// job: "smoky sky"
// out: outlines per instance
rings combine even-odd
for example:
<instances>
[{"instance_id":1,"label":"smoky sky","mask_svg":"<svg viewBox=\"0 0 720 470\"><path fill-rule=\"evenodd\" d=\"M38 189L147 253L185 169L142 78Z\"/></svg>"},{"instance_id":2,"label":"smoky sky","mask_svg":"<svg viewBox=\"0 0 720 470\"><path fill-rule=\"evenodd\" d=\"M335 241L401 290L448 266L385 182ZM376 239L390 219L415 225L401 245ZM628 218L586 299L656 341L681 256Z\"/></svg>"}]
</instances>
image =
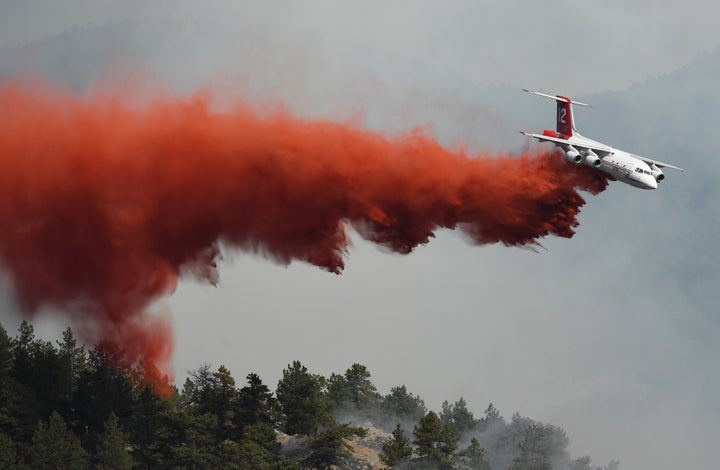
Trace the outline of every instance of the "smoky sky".
<instances>
[{"instance_id":1,"label":"smoky sky","mask_svg":"<svg viewBox=\"0 0 720 470\"><path fill-rule=\"evenodd\" d=\"M353 120L371 129L391 134L421 126L445 144L519 152L529 144L516 131L552 128L555 107L546 100L521 93L520 86L580 97L596 107L576 111L577 126L584 135L686 168L686 173L670 173L657 191L642 192L617 183L583 207L573 239L547 238L536 251L498 246L473 247L458 233L446 231L408 256L388 254L354 236L342 277L300 263L283 266L224 247L218 288L191 281L181 282L175 295L156 304L156 310L171 311L176 333L175 369L180 383L184 372L206 362L227 365L237 379L255 371L273 387L289 362L300 360L316 373L342 372L356 361L368 366L381 393L403 383L432 407L464 397L477 416L492 402L508 418L515 412L558 425L568 431L573 456L590 455L597 466L618 458L623 468L708 468L716 464L710 450L716 439L718 379L716 261L717 191L710 176L718 171L713 113L697 114L717 102L714 79L720 72L717 60L693 61L720 46L714 23L720 8L711 2L510 2L276 2L123 2L71 1L50 15L55 3L4 1L0 3L0 75L7 77L19 68L38 71L73 89L86 90L109 73L122 83L120 71L154 79L183 94L202 87L272 107L281 102L300 116ZM43 334L56 339L64 325L55 318L38 325ZM18 322L7 288L3 321Z\"/></svg>"}]
</instances>

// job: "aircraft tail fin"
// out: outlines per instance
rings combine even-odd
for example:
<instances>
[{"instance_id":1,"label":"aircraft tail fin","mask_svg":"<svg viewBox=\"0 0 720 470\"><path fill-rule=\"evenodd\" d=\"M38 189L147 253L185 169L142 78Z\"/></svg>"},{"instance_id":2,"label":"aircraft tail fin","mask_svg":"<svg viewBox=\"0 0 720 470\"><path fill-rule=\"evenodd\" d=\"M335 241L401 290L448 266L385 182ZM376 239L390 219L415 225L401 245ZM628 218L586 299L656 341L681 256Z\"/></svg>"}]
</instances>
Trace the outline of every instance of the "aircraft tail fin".
<instances>
[{"instance_id":1,"label":"aircraft tail fin","mask_svg":"<svg viewBox=\"0 0 720 470\"><path fill-rule=\"evenodd\" d=\"M557 102L556 126L557 133L564 136L569 137L577 133L573 115L573 104L588 107L592 106L588 104L574 101L567 97L559 95L551 95L535 91L524 89L526 92L553 99Z\"/></svg>"}]
</instances>

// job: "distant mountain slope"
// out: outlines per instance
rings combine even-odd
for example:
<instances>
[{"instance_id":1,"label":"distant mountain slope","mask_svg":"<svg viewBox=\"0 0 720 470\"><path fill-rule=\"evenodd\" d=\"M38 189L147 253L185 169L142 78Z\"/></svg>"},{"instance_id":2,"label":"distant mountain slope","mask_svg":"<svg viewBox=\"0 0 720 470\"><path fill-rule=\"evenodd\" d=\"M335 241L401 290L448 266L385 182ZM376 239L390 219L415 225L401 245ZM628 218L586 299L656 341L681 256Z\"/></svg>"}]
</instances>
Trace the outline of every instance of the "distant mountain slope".
<instances>
[{"instance_id":1,"label":"distant mountain slope","mask_svg":"<svg viewBox=\"0 0 720 470\"><path fill-rule=\"evenodd\" d=\"M648 258L663 259L655 268L661 277L679 280L681 290L699 310L709 313L715 311L720 302L720 294L717 288L717 267L720 263L720 251L716 246L716 240L720 239L720 186L717 179L720 172L720 89L717 85L720 74L720 49L700 57L690 64L676 71L646 81L621 92L604 93L585 97L596 108L583 113L578 126L584 134L633 152L683 167L685 172L666 171L667 179L653 196L659 204L659 214L663 219L655 222L656 240L631 240L642 250L652 247L655 256L648 250Z\"/></svg>"}]
</instances>

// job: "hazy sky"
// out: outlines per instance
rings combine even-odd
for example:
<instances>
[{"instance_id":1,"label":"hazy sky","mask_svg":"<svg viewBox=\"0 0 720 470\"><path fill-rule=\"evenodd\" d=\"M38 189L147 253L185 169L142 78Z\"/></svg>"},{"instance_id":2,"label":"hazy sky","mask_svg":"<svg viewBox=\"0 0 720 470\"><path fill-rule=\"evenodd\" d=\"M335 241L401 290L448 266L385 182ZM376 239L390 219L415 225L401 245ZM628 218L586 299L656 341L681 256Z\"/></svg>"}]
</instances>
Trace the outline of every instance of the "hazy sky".
<instances>
[{"instance_id":1,"label":"hazy sky","mask_svg":"<svg viewBox=\"0 0 720 470\"><path fill-rule=\"evenodd\" d=\"M491 401L508 418L515 412L566 428L574 456L589 454L597 465L619 458L623 469L707 468L714 463L711 450L717 441L718 322L692 299L657 268L670 250L682 264L684 246L661 244L662 240L677 240L687 227L672 223L679 218L669 201L686 200L690 175L673 173L657 192L643 192L616 183L598 197L589 197L574 239L547 239L538 252L497 246L471 247L458 234L447 232L409 256L389 255L355 237L344 275L335 276L306 265L277 266L258 257L226 250L219 288L186 282L158 309L172 308L176 332L175 366L179 377L206 362L218 367L224 361L239 382L253 370L273 387L285 366L297 358L317 373L342 372L355 361L367 365L382 394L403 383L437 411L442 401L464 397L478 417ZM720 45L718 2L608 1L483 2L475 1L347 1L201 2L76 0L57 2L0 0L0 46L11 47L50 38L74 28L127 19L138 23L138 36L158 27L166 32L138 56L138 69L152 68L175 86L188 90L228 76L264 100L288 102L298 114L323 114L345 119L364 112L369 126L397 131L431 123L442 141L462 140L475 149L501 144L514 151L526 144L515 131L553 125L553 107L547 101L519 93L507 107L533 110L526 121L502 110L505 97L482 94L488 105L472 94L472 86L499 84L539 88L574 95L617 90L676 69Z\"/></svg>"},{"instance_id":2,"label":"hazy sky","mask_svg":"<svg viewBox=\"0 0 720 470\"><path fill-rule=\"evenodd\" d=\"M11 46L55 35L73 27L104 23L109 19L118 20L173 19L181 21L204 19L216 22L228 31L255 28L280 41L293 38L287 45L310 44L333 61L364 64L374 59L417 62L432 68L453 71L482 83L527 83L534 87L556 87L573 94L623 88L650 75L670 71L718 45L716 22L720 9L716 2L695 0L683 2L640 0L632 2L613 0L551 0L540 3L525 1L490 2L461 0L451 2L407 0L388 1L370 0L359 2L336 0L315 0L254 2L210 0L201 3L166 0L145 1L71 0L59 4L53 1L1 0L0 45ZM206 53L233 56L215 44Z\"/></svg>"}]
</instances>

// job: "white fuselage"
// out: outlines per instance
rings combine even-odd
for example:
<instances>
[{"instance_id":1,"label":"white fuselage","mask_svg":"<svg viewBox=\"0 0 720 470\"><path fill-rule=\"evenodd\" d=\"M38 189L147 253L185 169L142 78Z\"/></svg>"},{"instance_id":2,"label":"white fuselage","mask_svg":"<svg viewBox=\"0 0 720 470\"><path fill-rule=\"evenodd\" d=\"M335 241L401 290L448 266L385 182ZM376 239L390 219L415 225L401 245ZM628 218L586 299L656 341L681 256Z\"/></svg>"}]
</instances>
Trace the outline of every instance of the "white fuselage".
<instances>
[{"instance_id":1,"label":"white fuselage","mask_svg":"<svg viewBox=\"0 0 720 470\"><path fill-rule=\"evenodd\" d=\"M595 167L609 174L616 180L641 189L656 189L658 184L650 166L644 161L638 158L634 157L628 152L610 147L607 147L609 152L604 156L600 157L601 164ZM576 133L568 139L568 144L576 144L580 147L590 146L593 147L606 147L605 145Z\"/></svg>"}]
</instances>

